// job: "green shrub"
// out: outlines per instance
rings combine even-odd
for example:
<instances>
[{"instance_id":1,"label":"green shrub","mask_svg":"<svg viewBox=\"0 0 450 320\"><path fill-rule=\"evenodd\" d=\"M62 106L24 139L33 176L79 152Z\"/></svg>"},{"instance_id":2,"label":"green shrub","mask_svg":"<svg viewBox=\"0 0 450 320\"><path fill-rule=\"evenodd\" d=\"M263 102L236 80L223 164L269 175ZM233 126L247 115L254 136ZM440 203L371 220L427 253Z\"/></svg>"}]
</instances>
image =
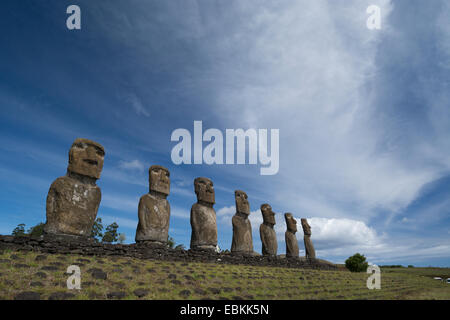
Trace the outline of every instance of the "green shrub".
<instances>
[{"instance_id":1,"label":"green shrub","mask_svg":"<svg viewBox=\"0 0 450 320\"><path fill-rule=\"evenodd\" d=\"M368 265L365 256L358 253L356 253L356 254L348 258L345 262L345 264L346 268L352 272L363 272L367 271Z\"/></svg>"}]
</instances>

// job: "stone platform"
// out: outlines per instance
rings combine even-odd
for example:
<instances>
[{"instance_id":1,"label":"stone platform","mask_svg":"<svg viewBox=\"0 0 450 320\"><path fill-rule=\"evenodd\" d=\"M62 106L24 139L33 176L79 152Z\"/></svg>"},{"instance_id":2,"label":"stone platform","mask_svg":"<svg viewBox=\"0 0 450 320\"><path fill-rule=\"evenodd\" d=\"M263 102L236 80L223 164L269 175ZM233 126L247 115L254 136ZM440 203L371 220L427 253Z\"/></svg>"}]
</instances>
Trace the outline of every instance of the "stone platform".
<instances>
[{"instance_id":1,"label":"stone platform","mask_svg":"<svg viewBox=\"0 0 450 320\"><path fill-rule=\"evenodd\" d=\"M327 261L319 259L292 258L269 256L241 255L232 254L227 252L223 253L217 253L209 251L195 250L187 250L166 248L158 246L150 246L142 244L112 244L98 243L91 240L74 238L69 241L63 237L44 237L34 238L25 236L21 237L8 236L0 235L0 251L7 249L18 251L33 251L45 253L62 254L74 254L90 256L120 256L156 260L226 264L279 267L296 268L303 268L327 270L337 270L337 266Z\"/></svg>"}]
</instances>

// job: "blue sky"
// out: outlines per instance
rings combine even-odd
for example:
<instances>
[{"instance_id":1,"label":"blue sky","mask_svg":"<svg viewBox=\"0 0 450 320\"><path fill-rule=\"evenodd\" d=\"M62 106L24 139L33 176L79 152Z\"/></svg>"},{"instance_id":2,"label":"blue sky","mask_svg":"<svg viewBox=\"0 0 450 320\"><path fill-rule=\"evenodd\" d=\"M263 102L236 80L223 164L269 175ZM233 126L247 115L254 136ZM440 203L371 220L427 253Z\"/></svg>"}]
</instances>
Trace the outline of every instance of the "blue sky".
<instances>
[{"instance_id":1,"label":"blue sky","mask_svg":"<svg viewBox=\"0 0 450 320\"><path fill-rule=\"evenodd\" d=\"M210 177L214 181L220 248L230 249L232 235L231 218L234 213L234 189L244 189L249 196L255 251L261 249L258 231L262 219L259 208L262 203L270 203L275 211L280 253L284 253L284 212L309 219L318 256L336 262L342 262L353 253L362 252L372 263L450 266L450 44L450 4L446 1L310 1L101 1L19 1L5 0L0 3L0 177L0 234L9 234L19 222L30 226L45 221L45 199L51 182L66 172L69 148L75 138L82 137L98 141L106 148L104 169L97 183L102 188L102 200L98 214L106 223L117 221L128 242L134 242L139 197L148 191L148 167L153 164L167 166L171 172L171 193L168 198L172 208L170 235L188 247L190 236L189 211L195 200L193 181L198 176ZM280 168L277 175L261 176L256 165L173 165L170 154L175 143L170 141L171 132L180 127L193 132L193 120L202 120L204 128L280 129ZM68 31L66 7L75 3L81 7L81 30ZM372 4L379 5L382 15L381 30L368 30L366 8ZM302 235L300 231L297 235L303 250Z\"/></svg>"}]
</instances>

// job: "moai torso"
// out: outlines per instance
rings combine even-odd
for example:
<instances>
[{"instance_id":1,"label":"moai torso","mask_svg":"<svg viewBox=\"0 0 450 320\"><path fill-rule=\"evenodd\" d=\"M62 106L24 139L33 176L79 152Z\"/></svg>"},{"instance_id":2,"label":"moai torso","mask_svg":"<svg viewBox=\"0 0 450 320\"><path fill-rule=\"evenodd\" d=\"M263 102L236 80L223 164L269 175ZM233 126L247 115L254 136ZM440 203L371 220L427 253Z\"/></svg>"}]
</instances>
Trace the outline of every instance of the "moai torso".
<instances>
[{"instance_id":1,"label":"moai torso","mask_svg":"<svg viewBox=\"0 0 450 320\"><path fill-rule=\"evenodd\" d=\"M285 233L286 253L287 258L288 257L292 257L296 258L299 257L299 251L298 242L295 234L297 231L296 221L290 213L286 213L285 216L286 223L287 227L287 229Z\"/></svg>"},{"instance_id":2,"label":"moai torso","mask_svg":"<svg viewBox=\"0 0 450 320\"><path fill-rule=\"evenodd\" d=\"M193 205L191 209L190 218L191 227L192 229L190 245L191 249L196 249L215 250L217 245L217 231L216 214L213 205L215 202L215 198L213 184L211 180L206 178L197 178L194 182L195 190L198 202Z\"/></svg>"},{"instance_id":3,"label":"moai torso","mask_svg":"<svg viewBox=\"0 0 450 320\"><path fill-rule=\"evenodd\" d=\"M263 222L260 226L260 236L262 244L262 254L267 255L276 256L277 252L277 242L275 230L274 231L275 220L274 216L275 214L272 210L271 206L267 204L263 204L261 207L261 211L263 216Z\"/></svg>"},{"instance_id":4,"label":"moai torso","mask_svg":"<svg viewBox=\"0 0 450 320\"><path fill-rule=\"evenodd\" d=\"M170 215L170 207L169 203L166 199L170 191L170 172L164 167L155 165L150 167L149 172L149 193L144 195L140 199L138 209L138 216L139 220L135 238L136 242L150 242L162 244L166 244L168 240L168 235Z\"/></svg>"},{"instance_id":5,"label":"moai torso","mask_svg":"<svg viewBox=\"0 0 450 320\"><path fill-rule=\"evenodd\" d=\"M252 232L251 224L248 218L250 213L250 209L246 193L237 189L235 192L236 212L232 219L233 233L231 252L236 253L246 253L248 254L253 253Z\"/></svg>"},{"instance_id":6,"label":"moai torso","mask_svg":"<svg viewBox=\"0 0 450 320\"><path fill-rule=\"evenodd\" d=\"M305 253L306 258L312 258L314 259L316 257L315 252L315 250L311 240L311 228L307 221L307 219L302 218L301 220L302 226L304 233L304 237Z\"/></svg>"},{"instance_id":7,"label":"moai torso","mask_svg":"<svg viewBox=\"0 0 450 320\"><path fill-rule=\"evenodd\" d=\"M51 184L46 201L46 214L47 220L44 229L45 233L57 235L68 235L85 237L89 237L95 220L101 199L101 193L100 188L96 185L96 181L99 177L103 166L104 154L104 148L99 144L87 139L76 139L69 152L69 164L66 176L58 178Z\"/></svg>"}]
</instances>

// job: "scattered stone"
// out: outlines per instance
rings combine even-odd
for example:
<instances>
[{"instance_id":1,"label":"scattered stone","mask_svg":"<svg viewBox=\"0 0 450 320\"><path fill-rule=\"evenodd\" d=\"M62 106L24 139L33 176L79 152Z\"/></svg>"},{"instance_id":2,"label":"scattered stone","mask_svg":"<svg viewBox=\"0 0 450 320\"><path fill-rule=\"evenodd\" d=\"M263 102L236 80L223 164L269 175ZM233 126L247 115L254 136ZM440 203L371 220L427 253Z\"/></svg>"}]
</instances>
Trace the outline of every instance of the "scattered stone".
<instances>
[{"instance_id":1,"label":"scattered stone","mask_svg":"<svg viewBox=\"0 0 450 320\"><path fill-rule=\"evenodd\" d=\"M134 295L135 295L140 298L144 297L144 296L148 295L148 294L150 291L146 289L139 288L133 291Z\"/></svg>"},{"instance_id":2,"label":"scattered stone","mask_svg":"<svg viewBox=\"0 0 450 320\"><path fill-rule=\"evenodd\" d=\"M38 281L34 281L30 283L30 286L33 287L42 287L44 286L42 282Z\"/></svg>"},{"instance_id":3,"label":"scattered stone","mask_svg":"<svg viewBox=\"0 0 450 320\"><path fill-rule=\"evenodd\" d=\"M190 296L191 292L188 290L183 290L179 292L179 295L185 298L189 296Z\"/></svg>"},{"instance_id":4,"label":"scattered stone","mask_svg":"<svg viewBox=\"0 0 450 320\"><path fill-rule=\"evenodd\" d=\"M120 291L116 292L113 292L107 293L107 298L110 299L122 299L126 297L126 292Z\"/></svg>"},{"instance_id":5,"label":"scattered stone","mask_svg":"<svg viewBox=\"0 0 450 320\"><path fill-rule=\"evenodd\" d=\"M76 296L72 293L66 292L54 292L49 296L48 300L67 300L75 297Z\"/></svg>"},{"instance_id":6,"label":"scattered stone","mask_svg":"<svg viewBox=\"0 0 450 320\"><path fill-rule=\"evenodd\" d=\"M105 280L107 279L107 273L102 271L103 270L93 270L95 271L91 272L91 275L94 279Z\"/></svg>"},{"instance_id":7,"label":"scattered stone","mask_svg":"<svg viewBox=\"0 0 450 320\"><path fill-rule=\"evenodd\" d=\"M199 295L205 295L207 292L205 290L198 288L194 288L194 293L195 293Z\"/></svg>"},{"instance_id":8,"label":"scattered stone","mask_svg":"<svg viewBox=\"0 0 450 320\"><path fill-rule=\"evenodd\" d=\"M0 263L11 263L11 260L7 259L0 259Z\"/></svg>"},{"instance_id":9,"label":"scattered stone","mask_svg":"<svg viewBox=\"0 0 450 320\"><path fill-rule=\"evenodd\" d=\"M228 287L224 287L223 290L225 292L229 292L233 291L233 289Z\"/></svg>"},{"instance_id":10,"label":"scattered stone","mask_svg":"<svg viewBox=\"0 0 450 320\"><path fill-rule=\"evenodd\" d=\"M43 266L41 269L41 270L46 271L55 271L59 270L59 268L55 266Z\"/></svg>"},{"instance_id":11,"label":"scattered stone","mask_svg":"<svg viewBox=\"0 0 450 320\"><path fill-rule=\"evenodd\" d=\"M40 300L40 294L36 292L26 291L25 292L17 293L19 294L15 295L14 300Z\"/></svg>"},{"instance_id":12,"label":"scattered stone","mask_svg":"<svg viewBox=\"0 0 450 320\"><path fill-rule=\"evenodd\" d=\"M11 254L13 255L10 255L10 259L15 260L17 260L21 258L17 255L15 254Z\"/></svg>"},{"instance_id":13,"label":"scattered stone","mask_svg":"<svg viewBox=\"0 0 450 320\"><path fill-rule=\"evenodd\" d=\"M214 294L220 294L221 290L217 288L215 288L211 287L213 288L208 288L209 291Z\"/></svg>"},{"instance_id":14,"label":"scattered stone","mask_svg":"<svg viewBox=\"0 0 450 320\"><path fill-rule=\"evenodd\" d=\"M175 279L178 277L174 274L169 274L168 277L168 279Z\"/></svg>"},{"instance_id":15,"label":"scattered stone","mask_svg":"<svg viewBox=\"0 0 450 320\"><path fill-rule=\"evenodd\" d=\"M235 300L243 300L243 297L239 296L233 296L232 299Z\"/></svg>"},{"instance_id":16,"label":"scattered stone","mask_svg":"<svg viewBox=\"0 0 450 320\"><path fill-rule=\"evenodd\" d=\"M194 279L192 276L188 275L184 275L184 278L187 280L193 281Z\"/></svg>"},{"instance_id":17,"label":"scattered stone","mask_svg":"<svg viewBox=\"0 0 450 320\"><path fill-rule=\"evenodd\" d=\"M14 267L17 268L29 268L29 265L23 264L14 264Z\"/></svg>"},{"instance_id":18,"label":"scattered stone","mask_svg":"<svg viewBox=\"0 0 450 320\"><path fill-rule=\"evenodd\" d=\"M182 284L181 281L177 280L171 280L171 283L177 285L181 285Z\"/></svg>"},{"instance_id":19,"label":"scattered stone","mask_svg":"<svg viewBox=\"0 0 450 320\"><path fill-rule=\"evenodd\" d=\"M47 256L45 255L38 255L35 257L35 261L42 261L47 259Z\"/></svg>"}]
</instances>

